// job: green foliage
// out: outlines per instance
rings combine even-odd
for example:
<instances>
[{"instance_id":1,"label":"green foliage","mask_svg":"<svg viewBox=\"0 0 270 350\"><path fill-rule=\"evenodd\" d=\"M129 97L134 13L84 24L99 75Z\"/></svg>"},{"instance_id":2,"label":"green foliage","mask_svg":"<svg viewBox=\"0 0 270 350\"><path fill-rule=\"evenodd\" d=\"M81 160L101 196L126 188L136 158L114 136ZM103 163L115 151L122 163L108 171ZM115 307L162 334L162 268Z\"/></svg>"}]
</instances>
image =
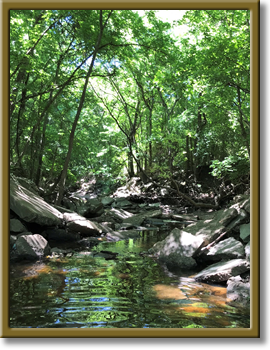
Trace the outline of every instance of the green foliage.
<instances>
[{"instance_id":1,"label":"green foliage","mask_svg":"<svg viewBox=\"0 0 270 350\"><path fill-rule=\"evenodd\" d=\"M244 175L248 175L250 172L250 165L249 158L247 157L243 157L243 153L242 155L233 155L226 157L223 161L213 160L211 165L209 166L214 170L210 173L214 176L218 178L226 177L230 179L230 180L234 180Z\"/></svg>"},{"instance_id":2,"label":"green foliage","mask_svg":"<svg viewBox=\"0 0 270 350\"><path fill-rule=\"evenodd\" d=\"M185 24L187 29L184 34L171 36L174 26L157 18L155 11L145 11L145 17L130 10L114 10L104 31L75 133L67 181L73 182L90 174L102 176L108 180L125 177L132 165L136 174L140 171L138 164L151 174L168 178L174 169L183 169L193 172L197 166L212 164L212 174L217 177L228 176L232 179L249 172L249 143L250 103L249 99L250 73L250 43L249 10L189 10L178 24ZM99 10L11 10L10 18L10 165L21 170L29 177L35 180L40 170L44 179L51 180L56 179L63 168L69 147L69 137L78 108L91 58L99 31ZM103 21L110 12L103 10Z\"/></svg>"}]
</instances>

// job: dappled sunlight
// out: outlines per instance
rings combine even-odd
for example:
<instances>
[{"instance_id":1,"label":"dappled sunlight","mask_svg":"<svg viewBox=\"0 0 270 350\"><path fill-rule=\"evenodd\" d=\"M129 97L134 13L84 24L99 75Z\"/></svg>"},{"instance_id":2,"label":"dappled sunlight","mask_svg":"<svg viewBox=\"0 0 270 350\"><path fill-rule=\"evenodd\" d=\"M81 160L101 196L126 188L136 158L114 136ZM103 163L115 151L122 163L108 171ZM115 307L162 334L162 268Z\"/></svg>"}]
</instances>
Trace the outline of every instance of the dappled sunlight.
<instances>
[{"instance_id":1,"label":"dappled sunlight","mask_svg":"<svg viewBox=\"0 0 270 350\"><path fill-rule=\"evenodd\" d=\"M119 217L123 219L125 219L133 216L133 214L123 210L124 209L119 209L113 208L112 207L111 212L116 214Z\"/></svg>"},{"instance_id":2,"label":"dappled sunlight","mask_svg":"<svg viewBox=\"0 0 270 350\"><path fill-rule=\"evenodd\" d=\"M37 265L36 265L26 268L22 271L25 275L23 278L23 280L28 280L37 278L42 274L50 274L65 275L67 274L67 270L59 268L55 269L54 269L48 265L44 264L39 264Z\"/></svg>"},{"instance_id":3,"label":"dappled sunlight","mask_svg":"<svg viewBox=\"0 0 270 350\"><path fill-rule=\"evenodd\" d=\"M176 300L187 299L186 295L176 286L175 286L159 284L153 287L153 289L156 293L156 297L159 299L172 299Z\"/></svg>"}]
</instances>

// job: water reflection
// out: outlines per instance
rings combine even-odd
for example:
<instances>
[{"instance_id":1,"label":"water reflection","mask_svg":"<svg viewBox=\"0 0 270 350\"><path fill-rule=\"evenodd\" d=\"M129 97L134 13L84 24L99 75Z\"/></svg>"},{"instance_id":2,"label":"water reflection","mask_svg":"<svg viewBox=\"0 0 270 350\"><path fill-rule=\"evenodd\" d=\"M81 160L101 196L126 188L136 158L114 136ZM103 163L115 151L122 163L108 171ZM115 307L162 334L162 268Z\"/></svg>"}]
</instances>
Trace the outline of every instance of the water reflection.
<instances>
[{"instance_id":1,"label":"water reflection","mask_svg":"<svg viewBox=\"0 0 270 350\"><path fill-rule=\"evenodd\" d=\"M156 233L146 232L140 239L115 242L102 242L91 251L85 251L74 254L72 258L51 259L43 263L11 265L10 292L10 327L73 328L96 327L109 328L113 327L122 328L172 328L195 327L215 328L234 327L249 327L249 315L247 310L238 310L226 304L226 289L219 286L211 286L195 282L192 278L182 275L168 275L163 267L152 258L139 254L153 245L159 238Z\"/></svg>"}]
</instances>

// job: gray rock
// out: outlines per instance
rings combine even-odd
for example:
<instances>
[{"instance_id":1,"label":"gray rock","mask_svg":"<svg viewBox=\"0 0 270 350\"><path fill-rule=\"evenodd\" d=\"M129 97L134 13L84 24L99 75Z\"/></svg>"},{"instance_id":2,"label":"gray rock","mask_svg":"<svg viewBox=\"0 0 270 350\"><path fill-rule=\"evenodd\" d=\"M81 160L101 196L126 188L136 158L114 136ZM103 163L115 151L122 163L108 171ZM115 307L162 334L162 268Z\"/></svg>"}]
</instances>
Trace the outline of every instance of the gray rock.
<instances>
[{"instance_id":1,"label":"gray rock","mask_svg":"<svg viewBox=\"0 0 270 350\"><path fill-rule=\"evenodd\" d=\"M149 253L154 255L167 264L167 262L170 266L181 267L185 266L184 260L187 259L186 266L195 266L195 260L192 257L193 255L203 243L204 241L203 237L194 235L186 231L175 228L164 240L156 243L153 247L148 250ZM187 258L192 258L192 259Z\"/></svg>"},{"instance_id":2,"label":"gray rock","mask_svg":"<svg viewBox=\"0 0 270 350\"><path fill-rule=\"evenodd\" d=\"M239 211L241 209L245 210L249 215L250 213L250 199L249 195L239 195L235 197L234 198L234 202L236 202L237 203L231 206L231 207L235 208Z\"/></svg>"},{"instance_id":3,"label":"gray rock","mask_svg":"<svg viewBox=\"0 0 270 350\"><path fill-rule=\"evenodd\" d=\"M114 241L112 242L123 240L133 239L140 238L140 231L136 230L126 230L124 231L116 231L107 233L106 236L105 236L108 241Z\"/></svg>"},{"instance_id":4,"label":"gray rock","mask_svg":"<svg viewBox=\"0 0 270 350\"><path fill-rule=\"evenodd\" d=\"M124 198L116 198L114 203L113 206L115 208L123 208L132 207L133 205L133 203L132 203L128 200Z\"/></svg>"},{"instance_id":5,"label":"gray rock","mask_svg":"<svg viewBox=\"0 0 270 350\"><path fill-rule=\"evenodd\" d=\"M237 217L234 219L232 221L227 227L228 231L234 229L235 229L237 232L239 229L238 224L239 225L245 223L248 219L248 215L246 211L242 209L239 209L239 213ZM238 227L237 231L236 229Z\"/></svg>"},{"instance_id":6,"label":"gray rock","mask_svg":"<svg viewBox=\"0 0 270 350\"><path fill-rule=\"evenodd\" d=\"M27 232L27 230L23 224L17 219L16 220L15 218L10 220L10 231L16 233Z\"/></svg>"},{"instance_id":7,"label":"gray rock","mask_svg":"<svg viewBox=\"0 0 270 350\"><path fill-rule=\"evenodd\" d=\"M227 260L231 259L244 258L245 254L244 247L241 242L238 241L231 237L222 241L221 241L209 249L208 253L206 254L206 258L209 258L213 260L219 260L223 259Z\"/></svg>"},{"instance_id":8,"label":"gray rock","mask_svg":"<svg viewBox=\"0 0 270 350\"><path fill-rule=\"evenodd\" d=\"M10 249L13 249L17 239L17 236L13 235L10 235Z\"/></svg>"},{"instance_id":9,"label":"gray rock","mask_svg":"<svg viewBox=\"0 0 270 350\"><path fill-rule=\"evenodd\" d=\"M231 277L227 282L227 298L230 299L228 303L230 306L240 305L243 307L249 307L250 305L250 281L246 282L242 280L240 276L235 276L237 277Z\"/></svg>"},{"instance_id":10,"label":"gray rock","mask_svg":"<svg viewBox=\"0 0 270 350\"><path fill-rule=\"evenodd\" d=\"M50 246L45 238L38 234L33 234L35 235L22 235L17 239L16 244L16 250L18 255L21 259L36 260L37 260L45 256L50 254L51 250Z\"/></svg>"},{"instance_id":11,"label":"gray rock","mask_svg":"<svg viewBox=\"0 0 270 350\"><path fill-rule=\"evenodd\" d=\"M176 228L162 241L156 243L149 251L150 254L154 254L158 257L164 261L167 260L170 264L174 264L180 267L177 263L182 262L182 257L190 258L194 258L198 256L201 252L203 248L215 240L222 235L225 231L225 227L216 222L212 220L207 220L205 221L199 221L181 230ZM188 265L192 265L193 261L189 261Z\"/></svg>"},{"instance_id":12,"label":"gray rock","mask_svg":"<svg viewBox=\"0 0 270 350\"><path fill-rule=\"evenodd\" d=\"M102 206L110 206L114 201L114 199L110 197L104 197L101 199L101 203L104 205Z\"/></svg>"},{"instance_id":13,"label":"gray rock","mask_svg":"<svg viewBox=\"0 0 270 350\"><path fill-rule=\"evenodd\" d=\"M249 262L250 260L250 243L249 241L245 247L245 250L246 258Z\"/></svg>"},{"instance_id":14,"label":"gray rock","mask_svg":"<svg viewBox=\"0 0 270 350\"><path fill-rule=\"evenodd\" d=\"M134 214L131 213L122 209L120 209L112 208L107 214L112 216L113 217L118 221L121 222L125 219L132 217Z\"/></svg>"},{"instance_id":15,"label":"gray rock","mask_svg":"<svg viewBox=\"0 0 270 350\"><path fill-rule=\"evenodd\" d=\"M94 199L89 199L86 204L87 209L86 210L83 215L83 216L87 218L91 218L99 216L103 214L104 212L104 208L102 202L98 199L92 198Z\"/></svg>"},{"instance_id":16,"label":"gray rock","mask_svg":"<svg viewBox=\"0 0 270 350\"><path fill-rule=\"evenodd\" d=\"M68 230L83 234L83 235L88 236L100 235L102 233L102 229L99 225L99 224L89 220L75 213L64 213L63 215L65 222L66 220Z\"/></svg>"},{"instance_id":17,"label":"gray rock","mask_svg":"<svg viewBox=\"0 0 270 350\"><path fill-rule=\"evenodd\" d=\"M185 228L185 231L190 233L194 235L202 237L204 240L204 242L202 246L203 247L207 245L215 240L222 234L226 232L226 228L218 222L211 220L201 221L201 220L197 222L193 224L192 224Z\"/></svg>"},{"instance_id":18,"label":"gray rock","mask_svg":"<svg viewBox=\"0 0 270 350\"><path fill-rule=\"evenodd\" d=\"M15 177L13 174L13 179L16 179L19 184L28 190L36 195L38 195L39 191L39 189L33 181L26 178L20 177Z\"/></svg>"},{"instance_id":19,"label":"gray rock","mask_svg":"<svg viewBox=\"0 0 270 350\"><path fill-rule=\"evenodd\" d=\"M245 202L243 206L243 208L246 212L250 214L250 200L249 200Z\"/></svg>"},{"instance_id":20,"label":"gray rock","mask_svg":"<svg viewBox=\"0 0 270 350\"><path fill-rule=\"evenodd\" d=\"M78 232L86 236L92 236L99 235L102 233L102 229L100 229L99 225L88 220L82 221L84 220L74 220L76 221L69 222L67 225L68 229L72 231Z\"/></svg>"},{"instance_id":21,"label":"gray rock","mask_svg":"<svg viewBox=\"0 0 270 350\"><path fill-rule=\"evenodd\" d=\"M219 210L214 217L213 221L215 221L224 226L226 226L238 215L238 211L236 208L232 207L229 208L224 210Z\"/></svg>"},{"instance_id":22,"label":"gray rock","mask_svg":"<svg viewBox=\"0 0 270 350\"><path fill-rule=\"evenodd\" d=\"M197 266L196 260L191 257L181 255L176 253L173 253L167 256L160 256L160 261L166 264L168 268L168 269L172 269L176 268L186 270L192 269Z\"/></svg>"},{"instance_id":23,"label":"gray rock","mask_svg":"<svg viewBox=\"0 0 270 350\"><path fill-rule=\"evenodd\" d=\"M11 177L10 180L10 209L16 213L21 219L27 222L36 223L43 226L56 226L61 224L63 216L60 212L51 206L47 203L40 197L34 194L25 188L20 185Z\"/></svg>"},{"instance_id":24,"label":"gray rock","mask_svg":"<svg viewBox=\"0 0 270 350\"><path fill-rule=\"evenodd\" d=\"M141 226L143 222L146 218L157 218L161 216L162 215L162 211L160 210L155 210L153 211L145 211L144 213L133 215L127 218L123 219L123 222L131 224L135 226Z\"/></svg>"},{"instance_id":25,"label":"gray rock","mask_svg":"<svg viewBox=\"0 0 270 350\"><path fill-rule=\"evenodd\" d=\"M42 232L41 235L48 240L48 241L53 240L61 242L71 242L79 240L80 238L79 234L62 229L50 229Z\"/></svg>"},{"instance_id":26,"label":"gray rock","mask_svg":"<svg viewBox=\"0 0 270 350\"><path fill-rule=\"evenodd\" d=\"M240 226L240 237L245 243L249 242L250 238L250 222L249 224L245 224Z\"/></svg>"},{"instance_id":27,"label":"gray rock","mask_svg":"<svg viewBox=\"0 0 270 350\"><path fill-rule=\"evenodd\" d=\"M197 217L196 216L186 215L185 214L181 215L173 214L172 216L171 214L171 218L174 220L181 221L191 221L195 222L197 221Z\"/></svg>"},{"instance_id":28,"label":"gray rock","mask_svg":"<svg viewBox=\"0 0 270 350\"><path fill-rule=\"evenodd\" d=\"M199 273L194 276L195 280L207 283L227 281L231 277L239 275L250 270L250 265L248 261L244 259L234 259L229 261L224 261L213 264L203 270Z\"/></svg>"}]
</instances>

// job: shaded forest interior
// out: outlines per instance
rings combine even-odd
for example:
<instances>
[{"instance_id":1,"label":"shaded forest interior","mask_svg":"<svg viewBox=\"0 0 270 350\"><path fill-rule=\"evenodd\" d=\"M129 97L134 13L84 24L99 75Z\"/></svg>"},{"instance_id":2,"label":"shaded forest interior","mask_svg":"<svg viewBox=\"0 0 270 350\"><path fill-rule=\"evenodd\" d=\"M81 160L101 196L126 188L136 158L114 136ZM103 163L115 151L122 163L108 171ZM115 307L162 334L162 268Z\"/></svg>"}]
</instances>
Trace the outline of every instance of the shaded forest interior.
<instances>
[{"instance_id":1,"label":"shaded forest interior","mask_svg":"<svg viewBox=\"0 0 270 350\"><path fill-rule=\"evenodd\" d=\"M250 13L246 10L188 10L174 22L168 22L159 18L157 12L152 10L140 12L129 10L10 10L10 171L16 175L30 179L39 187L40 195L50 202L63 205L63 199L86 184L96 183L90 188L98 194L111 194L133 177L139 177L144 185L144 194L131 194L136 200L154 200L161 197L170 200L174 198L193 207L218 208L237 194L244 193L249 194L250 145ZM148 192L151 183L153 191Z\"/></svg>"}]
</instances>

